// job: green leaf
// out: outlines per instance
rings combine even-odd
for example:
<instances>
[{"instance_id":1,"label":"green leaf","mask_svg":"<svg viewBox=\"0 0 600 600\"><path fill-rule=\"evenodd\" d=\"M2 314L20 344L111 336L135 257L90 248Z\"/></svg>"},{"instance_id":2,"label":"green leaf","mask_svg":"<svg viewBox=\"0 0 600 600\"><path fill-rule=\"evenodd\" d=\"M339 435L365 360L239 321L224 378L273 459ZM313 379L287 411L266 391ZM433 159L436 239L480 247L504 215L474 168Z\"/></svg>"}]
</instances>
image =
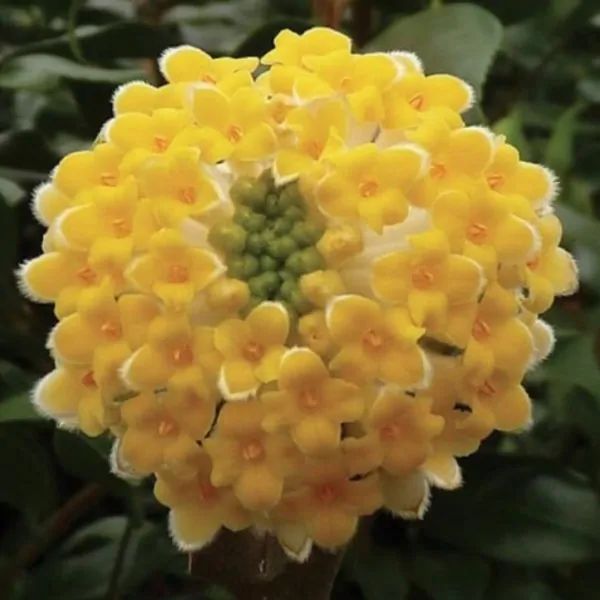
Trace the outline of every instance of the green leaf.
<instances>
[{"instance_id":1,"label":"green leaf","mask_svg":"<svg viewBox=\"0 0 600 600\"><path fill-rule=\"evenodd\" d=\"M422 60L427 73L448 73L463 79L472 85L477 91L481 89L493 59L500 46L502 35L502 25L495 16L480 7L467 3L449 5L431 9L397 20L374 39L365 46L364 51L381 51L406 50L415 52Z\"/></svg>"},{"instance_id":2,"label":"green leaf","mask_svg":"<svg viewBox=\"0 0 600 600\"><path fill-rule=\"evenodd\" d=\"M505 117L494 123L492 128L494 132L499 135L504 135L510 143L518 149L522 160L529 161L533 159L533 153L529 142L524 132L524 127L521 109L517 106Z\"/></svg>"},{"instance_id":3,"label":"green leaf","mask_svg":"<svg viewBox=\"0 0 600 600\"><path fill-rule=\"evenodd\" d=\"M486 600L560 600L560 596L554 591L548 582L546 575L538 570L532 569L519 568L507 565L498 565L495 570Z\"/></svg>"},{"instance_id":4,"label":"green leaf","mask_svg":"<svg viewBox=\"0 0 600 600\"><path fill-rule=\"evenodd\" d=\"M0 501L10 505L25 515L31 523L36 524L45 517L58 505L58 495L52 465L45 449L31 432L19 427L9 428L3 425L0 429L0 471L5 483L0 486Z\"/></svg>"},{"instance_id":5,"label":"green leaf","mask_svg":"<svg viewBox=\"0 0 600 600\"><path fill-rule=\"evenodd\" d=\"M39 421L44 418L37 412L32 403L28 392L21 392L0 401L0 422L25 421Z\"/></svg>"},{"instance_id":6,"label":"green leaf","mask_svg":"<svg viewBox=\"0 0 600 600\"><path fill-rule=\"evenodd\" d=\"M17 184L12 180L0 177L0 196L8 206L13 206L19 203L25 197L25 191Z\"/></svg>"},{"instance_id":7,"label":"green leaf","mask_svg":"<svg viewBox=\"0 0 600 600\"><path fill-rule=\"evenodd\" d=\"M505 24L517 22L531 17L543 11L547 8L547 2L523 2L523 0L478 0L477 4L491 12ZM461 0L451 0L446 3L451 4Z\"/></svg>"},{"instance_id":8,"label":"green leaf","mask_svg":"<svg viewBox=\"0 0 600 600\"><path fill-rule=\"evenodd\" d=\"M411 557L411 581L434 600L482 600L490 579L490 566L485 560L479 557L453 551L428 548L420 546Z\"/></svg>"},{"instance_id":9,"label":"green leaf","mask_svg":"<svg viewBox=\"0 0 600 600\"><path fill-rule=\"evenodd\" d=\"M563 225L567 241L575 241L591 248L600 254L600 223L596 220L590 219L572 208L562 203L556 203L554 208Z\"/></svg>"},{"instance_id":10,"label":"green leaf","mask_svg":"<svg viewBox=\"0 0 600 600\"><path fill-rule=\"evenodd\" d=\"M600 103L600 75L595 77L588 77L583 79L578 82L578 91L584 98L590 102L596 103Z\"/></svg>"},{"instance_id":11,"label":"green leaf","mask_svg":"<svg viewBox=\"0 0 600 600\"><path fill-rule=\"evenodd\" d=\"M17 247L18 235L16 215L14 209L4 197L0 188L0 240L2 240L2 250L0 253L0 284L6 285L6 281L12 279L12 272L17 262Z\"/></svg>"},{"instance_id":12,"label":"green leaf","mask_svg":"<svg viewBox=\"0 0 600 600\"><path fill-rule=\"evenodd\" d=\"M531 458L479 454L465 462L465 486L460 490L434 495L431 509L424 521L424 530L430 538L440 540L461 549L499 560L531 566L573 563L600 557L600 499L588 481L549 461Z\"/></svg>"},{"instance_id":13,"label":"green leaf","mask_svg":"<svg viewBox=\"0 0 600 600\"><path fill-rule=\"evenodd\" d=\"M344 558L344 563L343 567L349 579L359 585L365 600L402 600L409 594L409 584L405 569L405 561L400 551L392 548L374 546L364 550L355 543L350 548Z\"/></svg>"},{"instance_id":14,"label":"green leaf","mask_svg":"<svg viewBox=\"0 0 600 600\"><path fill-rule=\"evenodd\" d=\"M12 59L5 64L0 75L0 88L18 90L22 89L35 90L46 90L55 86L62 78L67 79L99 83L120 84L131 80L143 78L145 73L139 69L108 69L84 65L75 62L68 59L48 54L32 54Z\"/></svg>"},{"instance_id":15,"label":"green leaf","mask_svg":"<svg viewBox=\"0 0 600 600\"><path fill-rule=\"evenodd\" d=\"M543 163L555 171L559 177L563 177L568 174L573 164L574 154L574 146L576 126L581 113L587 108L587 104L583 102L577 102L563 113L556 123L552 134L546 146Z\"/></svg>"}]
</instances>

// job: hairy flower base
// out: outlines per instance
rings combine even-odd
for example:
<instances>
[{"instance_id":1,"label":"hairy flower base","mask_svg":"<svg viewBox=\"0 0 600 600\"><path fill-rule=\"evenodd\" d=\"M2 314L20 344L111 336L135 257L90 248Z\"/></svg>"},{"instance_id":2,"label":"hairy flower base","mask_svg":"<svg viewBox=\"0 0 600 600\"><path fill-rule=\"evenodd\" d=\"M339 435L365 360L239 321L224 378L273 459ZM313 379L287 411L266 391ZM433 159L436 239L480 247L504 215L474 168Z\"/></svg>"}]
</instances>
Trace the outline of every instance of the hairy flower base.
<instances>
[{"instance_id":1,"label":"hairy flower base","mask_svg":"<svg viewBox=\"0 0 600 600\"><path fill-rule=\"evenodd\" d=\"M416 56L405 52L353 54L347 36L316 27L300 35L284 30L262 60L267 70L253 79L258 59L213 58L189 46L167 50L160 63L167 85L157 88L138 81L122 87L114 96L114 114L93 149L67 155L34 197L34 211L47 230L41 256L23 265L19 274L23 291L37 301L54 303L58 322L48 339L57 367L35 387L34 402L42 413L94 437L108 430L114 438L113 471L125 477L155 476L155 497L170 509L171 534L182 549L194 550L210 542L221 529L271 532L291 557L305 561L313 544L336 549L350 540L361 517L382 507L406 518L422 518L433 486L451 490L462 484L457 458L473 452L492 431L519 431L531 422L531 402L521 383L526 372L550 353L554 340L551 328L538 317L558 295L571 293L578 283L573 258L559 246L562 231L551 204L558 187L546 168L521 161L515 148L483 127L466 127L461 116L473 101L471 88L453 75L425 75Z\"/></svg>"}]
</instances>

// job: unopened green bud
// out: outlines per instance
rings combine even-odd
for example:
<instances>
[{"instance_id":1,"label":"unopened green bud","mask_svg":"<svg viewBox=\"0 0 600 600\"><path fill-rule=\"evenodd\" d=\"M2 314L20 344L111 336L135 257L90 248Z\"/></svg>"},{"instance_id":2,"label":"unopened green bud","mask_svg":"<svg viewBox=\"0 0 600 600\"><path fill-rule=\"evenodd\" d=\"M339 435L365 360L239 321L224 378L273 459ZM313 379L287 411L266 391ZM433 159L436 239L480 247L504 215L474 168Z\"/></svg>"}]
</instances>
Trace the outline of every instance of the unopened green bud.
<instances>
[{"instance_id":1,"label":"unopened green bud","mask_svg":"<svg viewBox=\"0 0 600 600\"><path fill-rule=\"evenodd\" d=\"M321 269L324 267L324 263L323 259L319 253L315 248L309 247L294 253L286 260L286 268L297 275L301 275Z\"/></svg>"},{"instance_id":2,"label":"unopened green bud","mask_svg":"<svg viewBox=\"0 0 600 600\"><path fill-rule=\"evenodd\" d=\"M268 187L264 182L251 177L241 177L233 184L230 190L230 195L234 203L245 205L255 210L261 210L264 204L265 199L268 192Z\"/></svg>"},{"instance_id":3,"label":"unopened green bud","mask_svg":"<svg viewBox=\"0 0 600 600\"><path fill-rule=\"evenodd\" d=\"M286 207L297 206L303 206L304 202L303 198L299 190L297 182L292 182L281 189L279 195L281 199L282 205Z\"/></svg>"},{"instance_id":4,"label":"unopened green bud","mask_svg":"<svg viewBox=\"0 0 600 600\"><path fill-rule=\"evenodd\" d=\"M266 251L267 245L263 235L260 233L249 233L246 240L246 251L249 253L259 257Z\"/></svg>"},{"instance_id":5,"label":"unopened green bud","mask_svg":"<svg viewBox=\"0 0 600 600\"><path fill-rule=\"evenodd\" d=\"M246 240L246 232L243 227L238 224L231 222L224 222L215 225L210 230L208 236L208 242L216 248L228 254L237 254L243 252Z\"/></svg>"},{"instance_id":6,"label":"unopened green bud","mask_svg":"<svg viewBox=\"0 0 600 600\"><path fill-rule=\"evenodd\" d=\"M237 208L232 220L249 232L259 232L266 226L266 217L262 214L256 212L245 206L241 206Z\"/></svg>"},{"instance_id":7,"label":"unopened green bud","mask_svg":"<svg viewBox=\"0 0 600 600\"><path fill-rule=\"evenodd\" d=\"M322 236L324 229L323 227L312 223L304 222L296 222L291 231L291 235L300 247L309 246L313 246Z\"/></svg>"},{"instance_id":8,"label":"unopened green bud","mask_svg":"<svg viewBox=\"0 0 600 600\"><path fill-rule=\"evenodd\" d=\"M302 314L310 311L313 307L309 300L306 298L299 288L296 288L292 293L289 299L291 305L298 313Z\"/></svg>"},{"instance_id":9,"label":"unopened green bud","mask_svg":"<svg viewBox=\"0 0 600 600\"><path fill-rule=\"evenodd\" d=\"M298 246L291 236L284 236L274 240L274 241L268 245L268 251L269 255L277 259L285 259L297 251Z\"/></svg>"},{"instance_id":10,"label":"unopened green bud","mask_svg":"<svg viewBox=\"0 0 600 600\"><path fill-rule=\"evenodd\" d=\"M258 258L250 254L244 254L242 258L243 260L243 278L246 279L250 278L256 275L260 272L260 264Z\"/></svg>"},{"instance_id":11,"label":"unopened green bud","mask_svg":"<svg viewBox=\"0 0 600 600\"><path fill-rule=\"evenodd\" d=\"M286 282L287 281L297 282L298 278L297 275L288 270L284 269L283 269L278 272L278 273L282 281Z\"/></svg>"},{"instance_id":12,"label":"unopened green bud","mask_svg":"<svg viewBox=\"0 0 600 600\"><path fill-rule=\"evenodd\" d=\"M248 285L252 295L267 298L278 290L281 282L279 277L275 272L269 271L271 272L264 272L248 280Z\"/></svg>"},{"instance_id":13,"label":"unopened green bud","mask_svg":"<svg viewBox=\"0 0 600 600\"><path fill-rule=\"evenodd\" d=\"M264 185L267 191L267 194L275 190L275 184L274 179L270 170L266 170L259 176L258 181L263 185Z\"/></svg>"},{"instance_id":14,"label":"unopened green bud","mask_svg":"<svg viewBox=\"0 0 600 600\"><path fill-rule=\"evenodd\" d=\"M274 258L268 255L264 255L259 258L260 263L260 267L262 272L273 271L277 271L279 265L278 261Z\"/></svg>"},{"instance_id":15,"label":"unopened green bud","mask_svg":"<svg viewBox=\"0 0 600 600\"><path fill-rule=\"evenodd\" d=\"M284 217L294 223L305 220L305 211L300 207L296 206L292 206L285 209Z\"/></svg>"},{"instance_id":16,"label":"unopened green bud","mask_svg":"<svg viewBox=\"0 0 600 600\"><path fill-rule=\"evenodd\" d=\"M272 218L277 217L283 214L284 208L281 203L278 195L272 193L267 196L265 203L264 211L267 216Z\"/></svg>"},{"instance_id":17,"label":"unopened green bud","mask_svg":"<svg viewBox=\"0 0 600 600\"><path fill-rule=\"evenodd\" d=\"M228 269L227 272L229 277L241 280L245 278L244 275L244 266L245 262L242 257L236 257L229 260L227 265Z\"/></svg>"},{"instance_id":18,"label":"unopened green bud","mask_svg":"<svg viewBox=\"0 0 600 600\"><path fill-rule=\"evenodd\" d=\"M276 219L273 225L273 230L276 235L284 235L289 233L292 229L294 222L286 217L281 217Z\"/></svg>"},{"instance_id":19,"label":"unopened green bud","mask_svg":"<svg viewBox=\"0 0 600 600\"><path fill-rule=\"evenodd\" d=\"M291 280L286 280L281 283L279 293L281 297L285 300L289 302L298 290L298 285L297 281Z\"/></svg>"}]
</instances>

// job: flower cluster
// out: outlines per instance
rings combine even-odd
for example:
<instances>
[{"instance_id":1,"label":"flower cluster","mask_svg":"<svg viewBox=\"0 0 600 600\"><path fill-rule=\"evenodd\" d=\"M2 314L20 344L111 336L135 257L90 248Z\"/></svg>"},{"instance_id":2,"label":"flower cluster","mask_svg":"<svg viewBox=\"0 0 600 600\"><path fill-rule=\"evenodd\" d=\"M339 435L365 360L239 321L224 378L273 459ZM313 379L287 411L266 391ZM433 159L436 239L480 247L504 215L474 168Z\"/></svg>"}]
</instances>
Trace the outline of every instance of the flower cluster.
<instances>
[{"instance_id":1,"label":"flower cluster","mask_svg":"<svg viewBox=\"0 0 600 600\"><path fill-rule=\"evenodd\" d=\"M451 490L462 483L456 458L473 452L490 432L520 430L531 422L531 402L521 383L526 372L548 355L554 342L551 328L537 317L560 295L573 292L577 279L574 261L560 246L561 226L551 207L558 185L547 168L522 161L513 146L483 127L466 126L461 116L474 102L471 88L455 76L425 74L416 56L405 52L354 54L348 37L321 27L299 34L283 30L263 59L213 58L188 45L166 51L159 64L167 83L160 88L134 81L115 92L113 116L92 149L67 155L34 197L34 211L47 228L42 255L21 266L21 287L35 300L54 303L58 322L48 340L57 367L36 386L34 401L41 412L92 437L108 430L114 437L113 470L127 477L155 476L155 497L169 508L172 535L182 549L199 549L223 527L235 531L251 527L277 536L287 553L300 560L307 556L313 543L325 548L340 547L352 537L360 517L383 507L405 518L420 518L427 507L431 485Z\"/></svg>"}]
</instances>

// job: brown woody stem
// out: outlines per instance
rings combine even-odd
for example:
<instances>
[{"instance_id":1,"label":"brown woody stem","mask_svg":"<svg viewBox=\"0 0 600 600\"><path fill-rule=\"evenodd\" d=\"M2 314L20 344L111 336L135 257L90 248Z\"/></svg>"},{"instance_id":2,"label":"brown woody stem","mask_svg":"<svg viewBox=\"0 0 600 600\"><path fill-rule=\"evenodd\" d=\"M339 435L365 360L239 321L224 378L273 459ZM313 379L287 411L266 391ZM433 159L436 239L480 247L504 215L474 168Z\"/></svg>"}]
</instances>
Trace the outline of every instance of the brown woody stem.
<instances>
[{"instance_id":1,"label":"brown woody stem","mask_svg":"<svg viewBox=\"0 0 600 600\"><path fill-rule=\"evenodd\" d=\"M224 530L213 544L202 550L190 555L190 573L195 577L225 587L240 600L328 600L343 556L343 550L335 553L314 549L306 563L300 564L290 561L281 549L276 539L269 535L259 537L249 532L233 533Z\"/></svg>"}]
</instances>

